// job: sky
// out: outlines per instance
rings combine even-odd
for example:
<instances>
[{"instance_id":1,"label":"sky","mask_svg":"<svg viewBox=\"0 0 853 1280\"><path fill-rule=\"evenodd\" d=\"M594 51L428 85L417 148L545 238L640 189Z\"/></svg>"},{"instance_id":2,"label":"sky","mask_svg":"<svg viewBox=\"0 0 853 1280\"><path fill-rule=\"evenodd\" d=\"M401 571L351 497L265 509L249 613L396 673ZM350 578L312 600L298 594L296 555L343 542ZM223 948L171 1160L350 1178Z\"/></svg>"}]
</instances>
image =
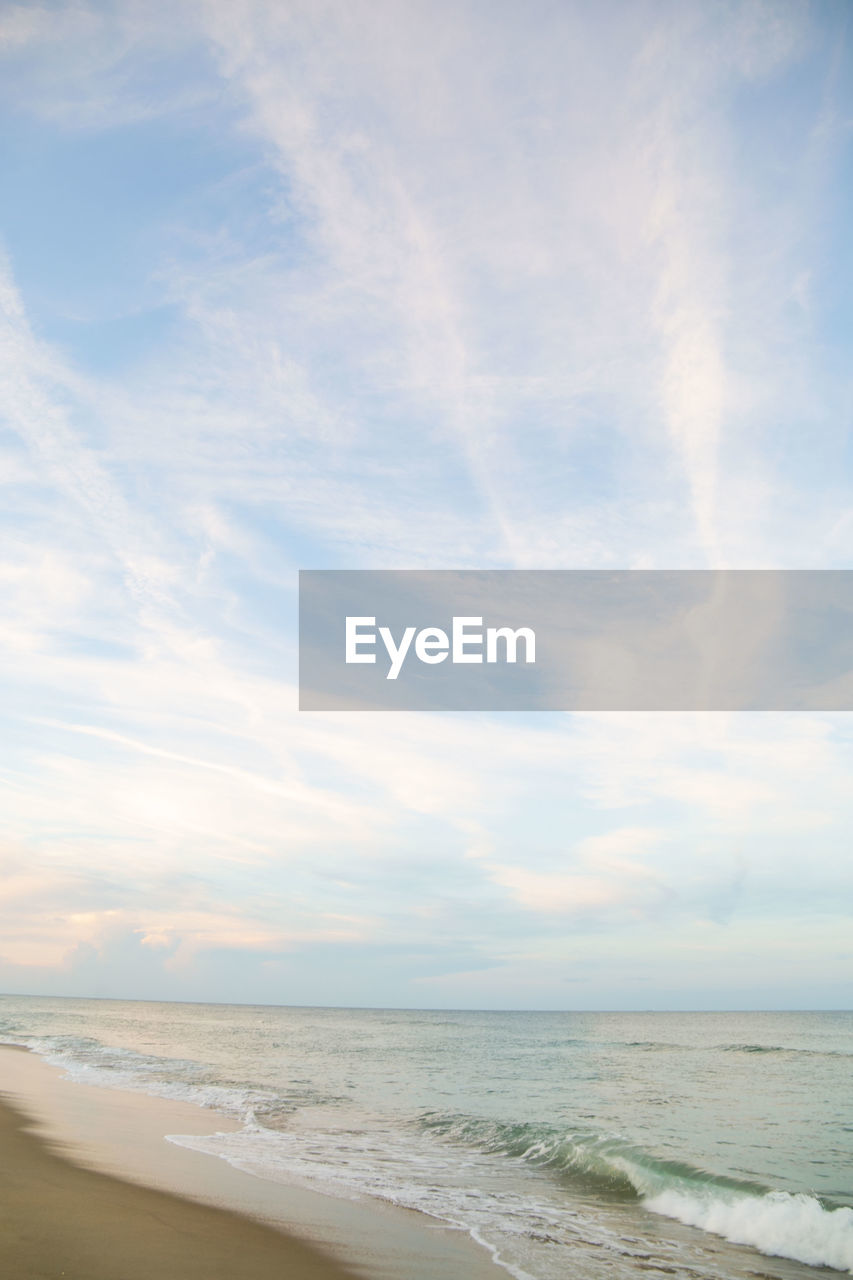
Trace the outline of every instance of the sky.
<instances>
[{"instance_id":1,"label":"sky","mask_svg":"<svg viewBox=\"0 0 853 1280\"><path fill-rule=\"evenodd\" d=\"M0 991L41 994L358 1006L585 1009L849 1008L853 973L853 718L848 714L299 713L296 709L298 569L853 569L853 288L853 14L846 0L531 0L184 0L0 5L0 870Z\"/></svg>"}]
</instances>

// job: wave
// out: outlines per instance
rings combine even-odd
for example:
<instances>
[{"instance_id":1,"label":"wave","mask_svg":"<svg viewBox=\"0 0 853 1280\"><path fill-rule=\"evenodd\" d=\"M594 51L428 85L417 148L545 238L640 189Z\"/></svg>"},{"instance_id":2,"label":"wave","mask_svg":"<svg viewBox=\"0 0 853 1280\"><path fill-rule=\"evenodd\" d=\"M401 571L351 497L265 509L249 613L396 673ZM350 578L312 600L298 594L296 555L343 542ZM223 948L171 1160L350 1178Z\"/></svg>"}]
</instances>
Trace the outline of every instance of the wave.
<instances>
[{"instance_id":1,"label":"wave","mask_svg":"<svg viewBox=\"0 0 853 1280\"><path fill-rule=\"evenodd\" d=\"M849 1058L850 1054L842 1050L828 1049L811 1049L793 1046L771 1045L748 1043L732 1043L713 1046L713 1052L739 1053L763 1055L776 1054L799 1057L822 1058L844 1057Z\"/></svg>"},{"instance_id":2,"label":"wave","mask_svg":"<svg viewBox=\"0 0 853 1280\"><path fill-rule=\"evenodd\" d=\"M287 1094L265 1085L221 1075L201 1061L185 1058L168 1058L127 1048L106 1045L89 1037L70 1035L20 1035L13 1038L0 1034L0 1043L23 1044L63 1071L69 1079L109 1088L125 1089L167 1099L188 1102L230 1117L250 1129L257 1127L274 1130L284 1127L298 1108L306 1102L334 1103L340 1099L319 1096L310 1088L290 1090Z\"/></svg>"},{"instance_id":3,"label":"wave","mask_svg":"<svg viewBox=\"0 0 853 1280\"><path fill-rule=\"evenodd\" d=\"M792 1049L782 1046L747 1043L735 1043L715 1046L714 1051L760 1054L791 1053L797 1053L797 1049ZM814 1051L807 1050L803 1051L811 1055Z\"/></svg>"},{"instance_id":4,"label":"wave","mask_svg":"<svg viewBox=\"0 0 853 1280\"><path fill-rule=\"evenodd\" d=\"M507 1155L528 1164L543 1167L574 1182L581 1181L615 1194L650 1195L674 1186L696 1181L733 1191L761 1194L770 1189L755 1182L707 1173L685 1162L654 1157L642 1148L619 1137L575 1130L567 1132L550 1125L526 1123L512 1124L469 1116L426 1113L419 1118L420 1127L436 1135L492 1153Z\"/></svg>"},{"instance_id":5,"label":"wave","mask_svg":"<svg viewBox=\"0 0 853 1280\"><path fill-rule=\"evenodd\" d=\"M725 1238L733 1243L750 1245L766 1255L785 1257L813 1266L823 1266L853 1273L853 1209L842 1207L827 1210L815 1196L772 1191L758 1197L741 1196L730 1199L695 1195L672 1189L645 1200L646 1206L655 1212Z\"/></svg>"},{"instance_id":6,"label":"wave","mask_svg":"<svg viewBox=\"0 0 853 1280\"><path fill-rule=\"evenodd\" d=\"M630 1194L651 1211L724 1238L732 1243L752 1246L764 1254L853 1273L853 1208L827 1206L813 1195L774 1190L754 1181L713 1174L684 1162L662 1159L616 1136L561 1131L551 1126L528 1124L511 1125L471 1117L427 1114L419 1118L422 1127L438 1136L544 1168L564 1180L617 1194Z\"/></svg>"}]
</instances>

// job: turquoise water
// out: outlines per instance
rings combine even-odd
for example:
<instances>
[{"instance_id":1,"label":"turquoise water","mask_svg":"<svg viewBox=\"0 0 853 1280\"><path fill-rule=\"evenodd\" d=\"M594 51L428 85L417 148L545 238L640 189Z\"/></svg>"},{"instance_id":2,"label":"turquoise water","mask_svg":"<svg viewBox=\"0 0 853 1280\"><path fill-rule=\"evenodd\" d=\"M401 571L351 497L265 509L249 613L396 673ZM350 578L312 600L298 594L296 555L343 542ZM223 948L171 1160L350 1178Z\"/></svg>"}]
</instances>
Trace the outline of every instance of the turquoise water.
<instances>
[{"instance_id":1,"label":"turquoise water","mask_svg":"<svg viewBox=\"0 0 853 1280\"><path fill-rule=\"evenodd\" d=\"M0 1038L28 1044L77 1079L195 1101L243 1122L240 1132L204 1138L172 1137L274 1181L303 1183L338 1196L371 1195L409 1206L468 1231L513 1275L541 1280L627 1276L650 1270L685 1277L814 1277L817 1265L853 1272L853 1013L673 1014L436 1012L309 1009L1 997Z\"/></svg>"}]
</instances>

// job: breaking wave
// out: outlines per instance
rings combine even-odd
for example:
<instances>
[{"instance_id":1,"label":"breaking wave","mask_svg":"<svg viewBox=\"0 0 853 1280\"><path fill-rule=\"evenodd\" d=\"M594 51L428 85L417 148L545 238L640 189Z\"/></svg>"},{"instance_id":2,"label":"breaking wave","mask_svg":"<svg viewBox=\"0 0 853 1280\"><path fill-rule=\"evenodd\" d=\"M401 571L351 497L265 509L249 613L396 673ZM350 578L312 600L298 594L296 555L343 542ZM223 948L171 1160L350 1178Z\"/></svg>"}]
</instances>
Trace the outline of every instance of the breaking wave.
<instances>
[{"instance_id":1,"label":"breaking wave","mask_svg":"<svg viewBox=\"0 0 853 1280\"><path fill-rule=\"evenodd\" d=\"M420 1118L423 1128L446 1139L547 1169L554 1176L601 1192L638 1198L648 1210L740 1244L750 1245L766 1255L782 1257L814 1266L823 1266L853 1273L853 1208L827 1206L813 1195L777 1191L755 1182L713 1174L684 1162L661 1159L618 1137L579 1132L566 1133L550 1126L529 1124L509 1125L495 1121L430 1113Z\"/></svg>"}]
</instances>

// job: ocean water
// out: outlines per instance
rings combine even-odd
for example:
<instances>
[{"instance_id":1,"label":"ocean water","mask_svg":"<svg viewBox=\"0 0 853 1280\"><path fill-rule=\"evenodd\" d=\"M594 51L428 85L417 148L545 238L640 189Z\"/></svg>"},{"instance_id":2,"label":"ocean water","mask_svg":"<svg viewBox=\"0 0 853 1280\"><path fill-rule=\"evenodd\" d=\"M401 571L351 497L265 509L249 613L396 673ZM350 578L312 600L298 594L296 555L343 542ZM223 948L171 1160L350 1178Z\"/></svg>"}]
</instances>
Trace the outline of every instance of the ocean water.
<instances>
[{"instance_id":1,"label":"ocean water","mask_svg":"<svg viewBox=\"0 0 853 1280\"><path fill-rule=\"evenodd\" d=\"M472 1234L516 1280L626 1280L651 1271L694 1280L813 1277L820 1267L853 1274L853 1013L572 1013L346 1010L79 1000L0 996L0 1041L25 1043L77 1080L195 1102L242 1122L240 1131L200 1138L174 1134L170 1140L211 1154L271 1181L296 1182L341 1197L374 1196L423 1212Z\"/></svg>"}]
</instances>

